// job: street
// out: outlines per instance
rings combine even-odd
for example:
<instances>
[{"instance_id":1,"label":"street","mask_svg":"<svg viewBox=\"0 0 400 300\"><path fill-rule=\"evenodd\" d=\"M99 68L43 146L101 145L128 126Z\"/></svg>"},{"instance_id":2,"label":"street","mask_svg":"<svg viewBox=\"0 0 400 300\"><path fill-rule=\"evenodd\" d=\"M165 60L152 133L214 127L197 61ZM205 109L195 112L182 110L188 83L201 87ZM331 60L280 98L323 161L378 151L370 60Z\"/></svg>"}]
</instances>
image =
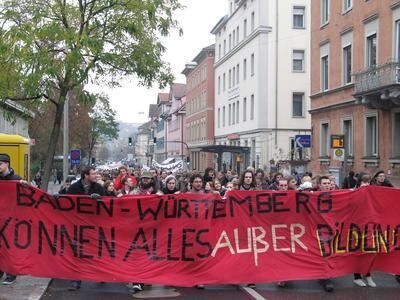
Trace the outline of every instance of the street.
<instances>
[{"instance_id":1,"label":"street","mask_svg":"<svg viewBox=\"0 0 400 300\"><path fill-rule=\"evenodd\" d=\"M203 290L193 288L165 287L156 285L150 286L145 286L145 291L134 294L133 298L142 299L165 299L169 298L182 299L227 299L234 300L238 299L277 300L295 299L300 300L305 299L309 300L324 299L381 299L390 300L399 299L400 286L394 279L394 277L388 274L378 273L374 275L374 279L377 284L378 288L366 288L356 287L352 281L352 276L348 276L334 280L335 284L335 291L332 293L327 293L323 290L318 281L305 281L291 282L284 288L280 288L273 284L259 284L255 290L250 289L244 286L208 286ZM68 291L69 281L61 280L53 280L47 291L41 299L44 300L64 300L83 299L87 300L96 299L101 300L105 299L110 300L116 299L121 300L128 299L132 299L132 296L127 285L116 283L95 283L83 282L80 290L72 292Z\"/></svg>"}]
</instances>

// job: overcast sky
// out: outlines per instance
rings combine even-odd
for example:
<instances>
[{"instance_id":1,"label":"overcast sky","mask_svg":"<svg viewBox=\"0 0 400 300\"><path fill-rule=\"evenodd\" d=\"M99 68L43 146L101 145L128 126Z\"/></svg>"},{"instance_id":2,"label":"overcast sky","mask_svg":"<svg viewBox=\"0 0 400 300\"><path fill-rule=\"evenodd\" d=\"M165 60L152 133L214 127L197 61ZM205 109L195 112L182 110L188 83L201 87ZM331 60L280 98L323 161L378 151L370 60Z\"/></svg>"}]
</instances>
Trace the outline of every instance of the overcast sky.
<instances>
[{"instance_id":1,"label":"overcast sky","mask_svg":"<svg viewBox=\"0 0 400 300\"><path fill-rule=\"evenodd\" d=\"M170 64L176 78L175 82L181 83L185 83L185 78L181 73L184 68L186 63L190 62L199 52L203 48L214 43L216 38L209 32L214 26L228 11L228 0L181 0L181 3L187 7L184 10L179 12L176 16L185 34L181 38L177 33L170 36L165 44L168 50L164 57ZM156 103L158 90L157 84L151 89L136 86L135 81L126 79L121 88L108 89L98 87L89 89L103 92L109 95L112 106L117 112L117 120L132 123L145 123L148 119L148 108L150 103Z\"/></svg>"}]
</instances>

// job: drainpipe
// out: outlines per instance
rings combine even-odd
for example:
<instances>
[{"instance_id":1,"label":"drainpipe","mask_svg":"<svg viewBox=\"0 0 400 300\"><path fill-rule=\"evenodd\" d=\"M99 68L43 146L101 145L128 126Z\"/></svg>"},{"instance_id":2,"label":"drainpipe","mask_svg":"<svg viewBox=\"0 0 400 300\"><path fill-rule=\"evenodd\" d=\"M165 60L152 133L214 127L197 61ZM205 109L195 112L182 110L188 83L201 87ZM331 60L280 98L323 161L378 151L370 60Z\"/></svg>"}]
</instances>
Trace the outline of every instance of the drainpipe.
<instances>
[{"instance_id":1,"label":"drainpipe","mask_svg":"<svg viewBox=\"0 0 400 300\"><path fill-rule=\"evenodd\" d=\"M278 14L279 16L278 10L279 12L278 5L278 0L275 1L276 9L276 17L275 24L276 40L275 49L276 53L275 62L275 79L276 77L275 86L275 146L279 145L278 144L278 131L277 133L278 127L278 95L279 97L278 88L278 82L279 68L278 70L279 65L278 60L279 62L279 49L278 45L279 33L279 27Z\"/></svg>"}]
</instances>

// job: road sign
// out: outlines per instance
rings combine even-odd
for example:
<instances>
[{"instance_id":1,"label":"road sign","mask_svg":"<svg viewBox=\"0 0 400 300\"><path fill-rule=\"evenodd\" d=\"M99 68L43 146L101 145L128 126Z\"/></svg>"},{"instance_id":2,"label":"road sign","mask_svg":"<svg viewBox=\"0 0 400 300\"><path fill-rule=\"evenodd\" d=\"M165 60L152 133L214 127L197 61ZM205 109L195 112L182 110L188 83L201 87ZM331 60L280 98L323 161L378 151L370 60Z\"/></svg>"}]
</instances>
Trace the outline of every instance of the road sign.
<instances>
[{"instance_id":1,"label":"road sign","mask_svg":"<svg viewBox=\"0 0 400 300\"><path fill-rule=\"evenodd\" d=\"M79 149L75 149L70 151L70 159L71 165L80 165L81 161L81 150Z\"/></svg>"},{"instance_id":2,"label":"road sign","mask_svg":"<svg viewBox=\"0 0 400 300\"><path fill-rule=\"evenodd\" d=\"M344 135L331 135L331 148L334 149L338 149L343 148L345 147L344 143L345 137Z\"/></svg>"},{"instance_id":3,"label":"road sign","mask_svg":"<svg viewBox=\"0 0 400 300\"><path fill-rule=\"evenodd\" d=\"M337 161L344 161L344 156L345 150L342 148L336 148L338 149L333 149L333 159Z\"/></svg>"},{"instance_id":4,"label":"road sign","mask_svg":"<svg viewBox=\"0 0 400 300\"><path fill-rule=\"evenodd\" d=\"M295 147L298 148L311 148L311 135L296 135L295 138Z\"/></svg>"}]
</instances>

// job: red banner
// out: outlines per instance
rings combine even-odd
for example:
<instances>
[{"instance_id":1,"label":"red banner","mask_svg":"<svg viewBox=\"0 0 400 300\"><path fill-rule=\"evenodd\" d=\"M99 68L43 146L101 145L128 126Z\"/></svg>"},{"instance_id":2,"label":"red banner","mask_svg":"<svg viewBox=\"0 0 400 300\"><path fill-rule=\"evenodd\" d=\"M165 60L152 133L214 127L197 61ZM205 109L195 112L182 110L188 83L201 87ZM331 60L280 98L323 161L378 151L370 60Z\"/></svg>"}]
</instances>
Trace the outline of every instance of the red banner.
<instances>
[{"instance_id":1,"label":"red banner","mask_svg":"<svg viewBox=\"0 0 400 300\"><path fill-rule=\"evenodd\" d=\"M95 281L138 282L182 286L192 286L196 284L234 284L337 277L354 272L365 273L376 270L400 274L400 189L369 187L355 191L345 190L325 193L279 192L266 191L252 192L233 191L224 199L211 195L186 194L163 196L128 196L120 198L102 198L98 200L85 196L68 195L52 196L28 185L2 181L0 185L0 269L12 273L54 278L91 280Z\"/></svg>"}]
</instances>

